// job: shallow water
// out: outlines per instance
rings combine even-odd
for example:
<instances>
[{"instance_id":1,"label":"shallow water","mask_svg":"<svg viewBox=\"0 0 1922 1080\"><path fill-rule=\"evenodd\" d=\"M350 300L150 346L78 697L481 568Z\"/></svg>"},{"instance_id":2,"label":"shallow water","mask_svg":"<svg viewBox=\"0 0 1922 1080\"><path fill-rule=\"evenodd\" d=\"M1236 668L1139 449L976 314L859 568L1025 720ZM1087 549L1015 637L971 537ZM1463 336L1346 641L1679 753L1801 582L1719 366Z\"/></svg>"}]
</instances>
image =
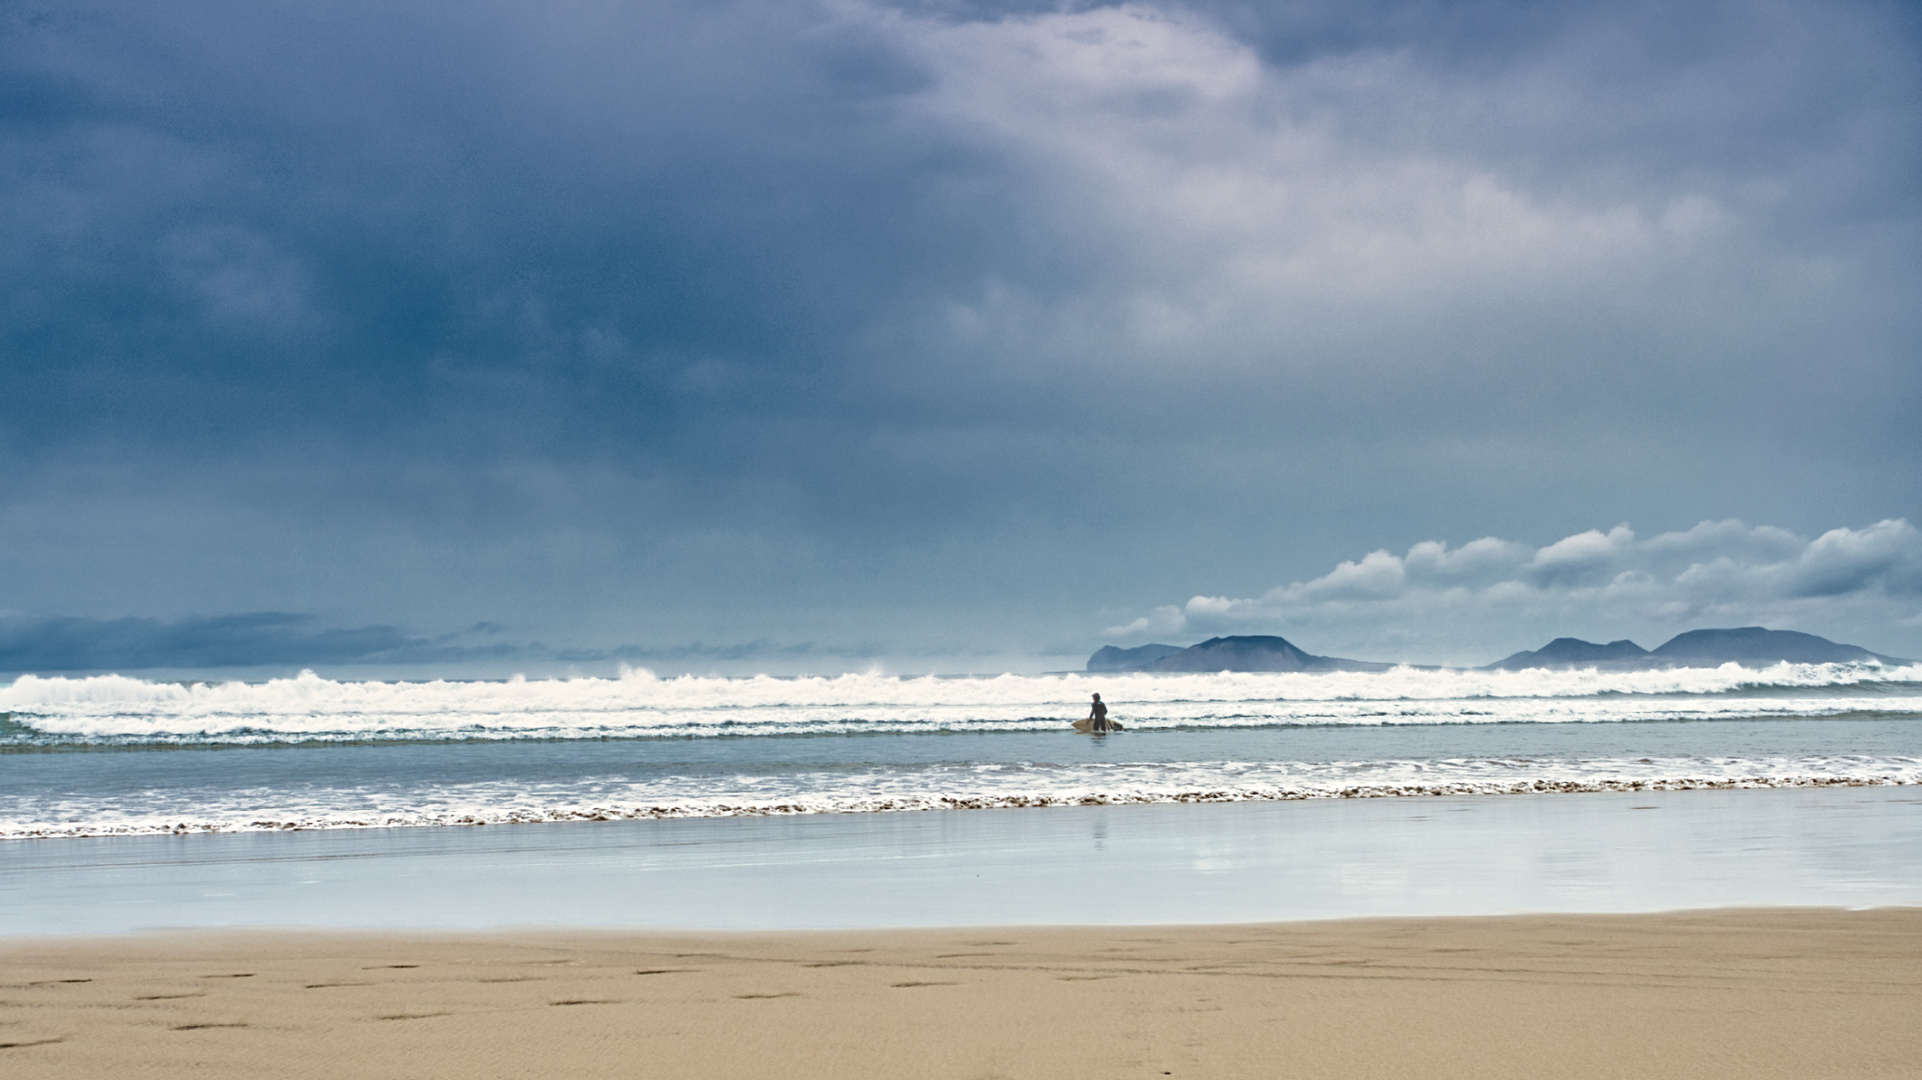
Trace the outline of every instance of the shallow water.
<instances>
[{"instance_id":1,"label":"shallow water","mask_svg":"<svg viewBox=\"0 0 1922 1080\"><path fill-rule=\"evenodd\" d=\"M511 926L752 929L965 925L1212 923L1349 917L1644 911L1723 906L1865 906L1922 904L1922 794L1907 787L1285 802L573 823L458 829L367 830L0 841L0 934L115 933L147 928L267 926L480 929Z\"/></svg>"}]
</instances>

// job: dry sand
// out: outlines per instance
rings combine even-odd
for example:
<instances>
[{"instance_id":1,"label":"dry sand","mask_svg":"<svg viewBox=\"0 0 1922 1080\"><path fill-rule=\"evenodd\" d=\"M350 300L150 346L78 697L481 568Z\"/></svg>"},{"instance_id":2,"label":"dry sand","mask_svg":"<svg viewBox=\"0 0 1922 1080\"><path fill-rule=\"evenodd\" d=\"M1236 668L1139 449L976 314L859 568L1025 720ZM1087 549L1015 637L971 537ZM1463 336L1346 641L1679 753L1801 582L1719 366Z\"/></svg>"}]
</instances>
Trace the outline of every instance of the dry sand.
<instances>
[{"instance_id":1,"label":"dry sand","mask_svg":"<svg viewBox=\"0 0 1922 1080\"><path fill-rule=\"evenodd\" d=\"M1223 927L1018 929L754 934L507 933L488 935L286 933L163 934L99 940L0 939L0 1075L15 1080L45 1077L722 1077L844 1080L848 1078L1403 1077L1922 1077L1922 908L1861 912L1774 910L1653 915L1391 920Z\"/></svg>"}]
</instances>

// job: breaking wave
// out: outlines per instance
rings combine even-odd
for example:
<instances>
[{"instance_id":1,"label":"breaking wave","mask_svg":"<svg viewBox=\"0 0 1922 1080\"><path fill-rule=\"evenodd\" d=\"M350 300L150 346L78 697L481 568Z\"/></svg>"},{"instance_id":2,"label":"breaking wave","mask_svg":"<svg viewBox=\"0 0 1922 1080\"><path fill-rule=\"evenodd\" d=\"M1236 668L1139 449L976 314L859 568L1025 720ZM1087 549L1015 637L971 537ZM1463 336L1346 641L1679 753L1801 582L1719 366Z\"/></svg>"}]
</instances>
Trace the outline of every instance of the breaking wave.
<instances>
[{"instance_id":1,"label":"breaking wave","mask_svg":"<svg viewBox=\"0 0 1922 1080\"><path fill-rule=\"evenodd\" d=\"M1783 663L1760 669L1737 667L1620 672L1590 670L1497 672L1400 668L1377 673L1080 674L954 678L870 674L792 678L657 677L641 669L603 678L449 682L335 681L311 673L259 683L169 683L112 675L79 678L23 676L0 691L0 747L51 747L64 744L267 743L298 741L566 739L1023 730L1047 729L1080 712L1090 692L1101 691L1131 728L1490 723L1581 723L1850 715L1865 712L1922 713L1922 666Z\"/></svg>"}]
</instances>

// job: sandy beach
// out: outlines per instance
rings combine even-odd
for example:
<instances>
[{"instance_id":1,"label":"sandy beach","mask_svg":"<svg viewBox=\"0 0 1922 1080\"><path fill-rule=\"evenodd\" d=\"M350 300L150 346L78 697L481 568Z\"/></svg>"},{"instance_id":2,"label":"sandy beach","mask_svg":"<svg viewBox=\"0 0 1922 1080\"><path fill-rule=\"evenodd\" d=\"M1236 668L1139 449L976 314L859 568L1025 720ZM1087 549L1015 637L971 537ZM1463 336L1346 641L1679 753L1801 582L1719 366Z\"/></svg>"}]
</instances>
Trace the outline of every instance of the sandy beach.
<instances>
[{"instance_id":1,"label":"sandy beach","mask_svg":"<svg viewBox=\"0 0 1922 1080\"><path fill-rule=\"evenodd\" d=\"M23 938L0 941L0 1066L8 1077L792 1077L1362 1077L1419 1076L1914 1077L1922 1071L1922 909L1839 910L1772 909L1635 915L1370 920L1211 927L966 929L754 934L195 932L89 939Z\"/></svg>"}]
</instances>

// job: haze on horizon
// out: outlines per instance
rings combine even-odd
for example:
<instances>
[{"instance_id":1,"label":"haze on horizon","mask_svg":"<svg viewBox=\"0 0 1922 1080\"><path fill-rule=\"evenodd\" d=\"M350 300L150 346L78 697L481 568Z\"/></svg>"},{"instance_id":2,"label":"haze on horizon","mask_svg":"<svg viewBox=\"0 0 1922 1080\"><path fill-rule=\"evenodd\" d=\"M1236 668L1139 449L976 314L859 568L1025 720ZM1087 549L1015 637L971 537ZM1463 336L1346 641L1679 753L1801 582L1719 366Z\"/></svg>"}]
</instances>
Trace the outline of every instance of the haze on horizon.
<instances>
[{"instance_id":1,"label":"haze on horizon","mask_svg":"<svg viewBox=\"0 0 1922 1080\"><path fill-rule=\"evenodd\" d=\"M1278 632L1317 654L1478 665L1563 635L1657 643L1686 628L1759 624L1922 656L1922 152L1922 20L1908 3L1053 3L839 0L791 3L27 3L0 13L0 669L610 670L620 661L670 671L1021 670L1074 666L1098 645Z\"/></svg>"}]
</instances>

